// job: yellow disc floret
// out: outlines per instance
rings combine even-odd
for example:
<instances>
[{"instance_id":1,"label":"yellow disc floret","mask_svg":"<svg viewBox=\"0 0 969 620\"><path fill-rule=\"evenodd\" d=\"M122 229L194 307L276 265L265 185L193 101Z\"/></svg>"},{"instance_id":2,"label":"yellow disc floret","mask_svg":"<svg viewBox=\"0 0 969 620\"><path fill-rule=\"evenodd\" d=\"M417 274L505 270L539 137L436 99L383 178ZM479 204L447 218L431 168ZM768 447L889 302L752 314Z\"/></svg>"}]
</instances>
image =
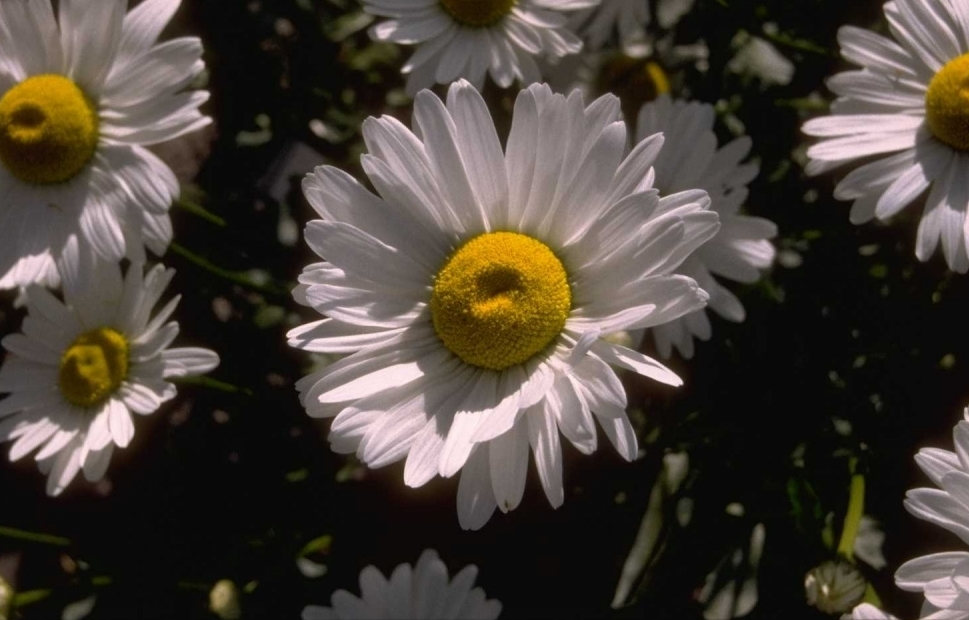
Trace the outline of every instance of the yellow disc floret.
<instances>
[{"instance_id":1,"label":"yellow disc floret","mask_svg":"<svg viewBox=\"0 0 969 620\"><path fill-rule=\"evenodd\" d=\"M58 385L61 393L68 402L80 407L90 407L102 403L116 390L127 376L129 367L129 343L122 334L110 328L103 327L80 334L61 357L59 370Z\"/></svg>"},{"instance_id":2,"label":"yellow disc floret","mask_svg":"<svg viewBox=\"0 0 969 620\"><path fill-rule=\"evenodd\" d=\"M485 27L494 25L511 12L517 0L440 0L441 7L460 24L471 27Z\"/></svg>"},{"instance_id":3,"label":"yellow disc floret","mask_svg":"<svg viewBox=\"0 0 969 620\"><path fill-rule=\"evenodd\" d=\"M73 81L61 75L45 74L28 78L7 91L0 100L0 162L16 177L30 184L54 184L69 180L84 168L94 155L99 139L99 124L97 112L93 104Z\"/></svg>"},{"instance_id":4,"label":"yellow disc floret","mask_svg":"<svg viewBox=\"0 0 969 620\"><path fill-rule=\"evenodd\" d=\"M929 128L937 139L958 150L969 150L969 54L965 54L951 60L940 69L931 80L926 96L926 118Z\"/></svg>"},{"instance_id":5,"label":"yellow disc floret","mask_svg":"<svg viewBox=\"0 0 969 620\"><path fill-rule=\"evenodd\" d=\"M525 362L548 346L562 330L571 309L571 292L566 271L560 260L546 245L526 235L510 232L485 233L468 241L450 256L435 278L431 300L431 309L434 329L446 347L468 364L493 370L502 370Z\"/></svg>"}]
</instances>

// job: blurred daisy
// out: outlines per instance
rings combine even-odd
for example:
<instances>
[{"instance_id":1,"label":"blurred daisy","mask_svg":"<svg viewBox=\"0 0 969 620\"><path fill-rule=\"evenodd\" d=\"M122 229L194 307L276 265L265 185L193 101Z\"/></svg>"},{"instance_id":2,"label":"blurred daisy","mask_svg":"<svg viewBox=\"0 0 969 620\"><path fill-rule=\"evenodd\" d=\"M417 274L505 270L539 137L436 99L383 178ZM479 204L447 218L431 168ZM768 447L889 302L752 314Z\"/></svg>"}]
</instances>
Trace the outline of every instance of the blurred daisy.
<instances>
[{"instance_id":1,"label":"blurred daisy","mask_svg":"<svg viewBox=\"0 0 969 620\"><path fill-rule=\"evenodd\" d=\"M868 603L863 603L858 605L853 609L851 614L842 615L842 620L898 620L895 616L891 615Z\"/></svg>"},{"instance_id":2,"label":"blurred daisy","mask_svg":"<svg viewBox=\"0 0 969 620\"><path fill-rule=\"evenodd\" d=\"M321 166L303 182L306 195L323 220L309 222L306 241L325 261L306 267L294 295L329 318L291 330L289 344L309 351L352 354L296 383L309 415L335 417L329 437L337 452L354 452L372 468L405 459L404 482L418 488L436 475L451 476L463 469L457 496L460 525L481 528L498 505L505 512L519 505L526 480L529 445L548 500L557 508L564 499L559 431L586 455L597 449L595 418L621 455L630 461L637 456L636 436L625 413L626 397L612 364L671 385L682 383L670 370L642 354L602 339L612 333L660 324L702 307L707 296L691 278L670 274L693 250L717 232L718 220L704 191L689 191L662 198L651 187L650 167L663 142L660 135L644 140L626 156L626 132L616 96L605 96L586 106L577 90L567 98L537 84L519 94L504 154L483 98L464 80L450 87L446 107L430 90L419 93L414 104L416 135L392 117L368 118L362 128L369 153L361 161L380 198L338 169Z\"/></svg>"},{"instance_id":3,"label":"blurred daisy","mask_svg":"<svg viewBox=\"0 0 969 620\"><path fill-rule=\"evenodd\" d=\"M151 311L175 272L157 265L145 274L139 264L132 265L123 278L119 266L80 252L77 271L64 273L64 303L36 284L27 289L27 312L21 332L4 337L1 344L8 354L0 371L0 391L10 394L0 401L0 441L12 441L10 461L18 460L36 448L41 448L35 457L41 470L48 474L47 494L59 495L80 470L89 482L102 479L115 446L123 448L129 444L135 431L131 414L148 415L176 395L176 388L168 379L200 374L215 368L219 360L215 352L199 348L168 348L180 329L176 321L167 322L179 299L172 299L152 318Z\"/></svg>"},{"instance_id":4,"label":"blurred daisy","mask_svg":"<svg viewBox=\"0 0 969 620\"><path fill-rule=\"evenodd\" d=\"M710 196L712 210L719 214L721 225L719 233L685 260L676 272L693 278L710 296L708 306L728 321L741 322L746 318L744 308L736 296L715 280L714 275L745 283L757 282L761 270L770 267L776 251L769 239L778 234L775 224L767 219L739 214L739 210L748 197L747 184L759 174L757 163L741 163L751 149L751 139L745 135L718 149L714 130L715 112L711 105L695 102L675 101L664 95L642 107L637 119L637 139L642 140L658 132L664 133L667 142L655 161L655 186L663 196L695 187L705 190ZM693 337L706 341L711 337L711 323L702 309L652 328L653 336L661 356L669 358L675 346L686 359L692 357L694 350Z\"/></svg>"},{"instance_id":5,"label":"blurred daisy","mask_svg":"<svg viewBox=\"0 0 969 620\"><path fill-rule=\"evenodd\" d=\"M964 420L958 422L954 430L955 452L932 448L922 448L915 457L916 462L938 488L920 488L911 490L906 494L905 507L913 515L937 525L954 533L969 545L969 497L965 494L969 486L969 407L964 412ZM969 551L956 551L931 554L905 562L895 573L896 585L903 590L923 592L925 598L920 618L969 618L969 597L966 592L966 584L969 580Z\"/></svg>"},{"instance_id":6,"label":"blurred daisy","mask_svg":"<svg viewBox=\"0 0 969 620\"><path fill-rule=\"evenodd\" d=\"M376 15L393 18L371 27L370 34L373 39L407 45L418 44L418 48L401 70L408 75L406 86L409 95L436 83L447 84L462 77L481 89L487 72L501 88L508 88L516 79L526 84L539 81L542 75L534 58L545 57L552 61L581 51L582 41L566 27L566 12L597 5L602 0L408 0L363 0L365 10Z\"/></svg>"},{"instance_id":7,"label":"blurred daisy","mask_svg":"<svg viewBox=\"0 0 969 620\"><path fill-rule=\"evenodd\" d=\"M573 30L580 33L590 50L600 50L613 40L614 33L618 33L619 46L626 53L634 57L640 57L650 53L651 47L646 30L651 21L649 0L603 0L600 6L579 11L569 18L569 24ZM657 0L657 20L661 28L670 29L684 15L692 9L695 0Z\"/></svg>"},{"instance_id":8,"label":"blurred daisy","mask_svg":"<svg viewBox=\"0 0 969 620\"><path fill-rule=\"evenodd\" d=\"M179 0L147 0L125 15L125 0L60 0L57 19L48 0L5 0L0 3L0 225L0 289L36 283L54 286L59 281L55 266L69 237L76 236L111 262L126 257L143 262L145 244L156 254L163 254L173 234L167 210L180 188L172 171L144 146L169 140L210 122L196 108L209 97L205 92L184 92L184 88L203 70L201 42L196 38L180 38L155 46L156 39L179 5Z\"/></svg>"},{"instance_id":9,"label":"blurred daisy","mask_svg":"<svg viewBox=\"0 0 969 620\"><path fill-rule=\"evenodd\" d=\"M835 198L854 201L849 219L858 225L874 217L886 221L929 190L917 235L915 254L921 262L929 259L941 241L944 257L951 270L963 273L969 270L965 225L969 191L964 181L969 171L969 106L965 105L963 85L969 77L969 10L965 1L898 0L883 5L895 41L866 30L845 26L838 32L843 56L863 69L841 73L828 80L828 87L840 97L832 104L833 115L811 120L804 125L804 133L825 139L808 150L808 173L818 174L859 158L878 157L847 175L835 188Z\"/></svg>"},{"instance_id":10,"label":"blurred daisy","mask_svg":"<svg viewBox=\"0 0 969 620\"><path fill-rule=\"evenodd\" d=\"M413 569L408 563L396 567L387 580L373 564L364 568L359 577L361 596L357 597L345 590L337 590L331 597L331 607L308 605L302 612L302 620L381 620L385 619L412 620L447 620L469 618L493 620L501 613L501 603L494 599L486 600L484 590L473 587L477 574L477 567L469 564L449 581L447 568L434 550L424 550Z\"/></svg>"}]
</instances>

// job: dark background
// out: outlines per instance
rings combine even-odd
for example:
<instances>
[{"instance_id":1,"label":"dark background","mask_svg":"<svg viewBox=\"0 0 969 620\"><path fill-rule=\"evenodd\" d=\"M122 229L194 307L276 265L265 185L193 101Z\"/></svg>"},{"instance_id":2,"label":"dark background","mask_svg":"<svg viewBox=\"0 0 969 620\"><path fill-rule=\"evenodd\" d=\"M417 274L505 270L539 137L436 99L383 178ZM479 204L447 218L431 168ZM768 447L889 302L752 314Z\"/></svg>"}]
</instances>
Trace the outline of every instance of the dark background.
<instances>
[{"instance_id":1,"label":"dark background","mask_svg":"<svg viewBox=\"0 0 969 620\"><path fill-rule=\"evenodd\" d=\"M453 573L471 562L481 569L476 583L504 605L503 617L700 618L695 594L723 556L746 544L755 523L766 525L766 544L759 574L760 603L749 618L822 618L804 603L803 575L834 553L822 540L826 514L832 513L835 545L847 502L850 458L867 477L866 512L882 521L887 569L863 569L892 613L913 618L922 598L895 590L891 574L906 558L962 547L956 537L908 516L901 504L906 489L929 484L911 459L920 446L952 447L951 431L968 401L965 322L969 280L948 272L940 255L923 265L913 257L920 204L909 207L891 224L850 225L847 204L832 200L832 188L844 171L809 180L803 173L802 121L827 109L823 79L848 66L837 57L836 30L844 23L884 30L880 2L812 0L702 0L672 33L678 43L705 39L710 49L709 70L666 66L679 95L723 104L747 128L762 174L752 183L748 211L777 222L784 261L756 286L736 287L749 316L741 326L713 318L713 340L699 345L694 359L669 362L686 382L677 390L638 380L629 384L645 457L628 465L605 443L589 458L564 445L566 502L558 511L548 506L533 469L521 507L506 516L499 513L479 532L460 531L455 511L456 480L435 480L416 491L402 485L402 463L372 472L327 448L327 423L308 418L291 385L312 367L308 355L285 346L285 331L317 317L294 304L288 292L303 265L317 260L302 243L282 244L276 230L315 218L298 191L299 178L315 163L333 164L361 177L359 124L367 116L388 113L409 124L408 101L399 95L399 65L411 51L375 44L346 17L359 7L353 0L185 0L167 35L198 35L204 40L216 130L193 147L211 153L183 196L226 220L222 227L175 206L172 213L178 245L248 280L256 268L272 280L262 288L237 284L170 250L163 261L178 270L169 294L182 293L180 342L218 350L223 362L210 376L240 389L182 384L178 398L152 416L139 418L133 445L115 453L106 481L93 487L79 478L59 499L45 497L43 479L30 459L0 465L0 525L60 535L72 541L64 547L0 538L0 568L21 592L47 593L16 612L23 618L58 617L64 605L97 592L92 618L207 618L208 591L218 579L231 579L241 587L244 617L295 618L306 604L325 604L338 587L358 594L357 574L370 563L387 574L399 563L414 563L424 548L435 548ZM639 525L664 451L687 451L692 471L680 494L694 500L693 520L670 533L666 549L634 603L616 612L609 608L621 567ZM778 24L776 45L797 67L791 84L769 87L725 70L737 31L759 34L767 21ZM328 573L314 580L300 574L295 560L308 541L331 535L327 552L310 554ZM490 86L485 90L501 127L515 94ZM22 316L5 296L0 334L16 331ZM288 166L286 156L299 143L310 149ZM836 433L833 418L851 422L849 434ZM744 505L743 517L724 512L732 501ZM328 126L323 138L311 130L314 118Z\"/></svg>"}]
</instances>

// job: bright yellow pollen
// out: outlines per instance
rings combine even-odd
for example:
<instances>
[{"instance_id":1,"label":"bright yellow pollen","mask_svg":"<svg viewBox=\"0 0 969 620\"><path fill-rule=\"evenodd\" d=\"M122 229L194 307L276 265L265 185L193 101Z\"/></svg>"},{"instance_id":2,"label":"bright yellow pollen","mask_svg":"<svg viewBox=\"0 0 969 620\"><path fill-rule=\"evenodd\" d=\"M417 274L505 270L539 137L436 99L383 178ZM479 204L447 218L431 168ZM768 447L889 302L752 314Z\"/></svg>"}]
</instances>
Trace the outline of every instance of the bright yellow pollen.
<instances>
[{"instance_id":1,"label":"bright yellow pollen","mask_svg":"<svg viewBox=\"0 0 969 620\"><path fill-rule=\"evenodd\" d=\"M470 240L452 254L436 276L431 299L431 309L434 329L446 347L469 365L495 370L502 370L525 362L545 349L562 330L571 309L571 292L566 271L561 262L545 244L523 234L508 232L485 233Z\"/></svg>"},{"instance_id":2,"label":"bright yellow pollen","mask_svg":"<svg viewBox=\"0 0 969 620\"><path fill-rule=\"evenodd\" d=\"M103 327L80 334L61 357L59 371L58 384L60 391L67 401L79 407L90 407L101 403L116 390L127 376L129 367L129 346L125 336L110 328Z\"/></svg>"},{"instance_id":3,"label":"bright yellow pollen","mask_svg":"<svg viewBox=\"0 0 969 620\"><path fill-rule=\"evenodd\" d=\"M485 27L494 25L511 12L517 0L440 0L441 7L460 24L471 27Z\"/></svg>"},{"instance_id":4,"label":"bright yellow pollen","mask_svg":"<svg viewBox=\"0 0 969 620\"><path fill-rule=\"evenodd\" d=\"M62 75L45 74L28 78L7 91L0 100L0 161L13 175L30 184L52 184L67 181L81 171L94 155L99 139L99 123L96 108L76 84Z\"/></svg>"},{"instance_id":5,"label":"bright yellow pollen","mask_svg":"<svg viewBox=\"0 0 969 620\"><path fill-rule=\"evenodd\" d=\"M958 150L969 150L969 54L965 54L949 61L933 77L929 85L926 97L926 118L929 128L937 139Z\"/></svg>"}]
</instances>

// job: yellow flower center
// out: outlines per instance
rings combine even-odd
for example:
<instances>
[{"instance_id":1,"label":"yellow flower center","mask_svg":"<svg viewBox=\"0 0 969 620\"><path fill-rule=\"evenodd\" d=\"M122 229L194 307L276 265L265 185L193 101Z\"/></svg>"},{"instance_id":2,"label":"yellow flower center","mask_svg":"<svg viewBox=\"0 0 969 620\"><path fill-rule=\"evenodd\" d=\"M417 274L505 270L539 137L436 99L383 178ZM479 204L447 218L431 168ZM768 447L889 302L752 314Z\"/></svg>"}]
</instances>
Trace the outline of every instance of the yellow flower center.
<instances>
[{"instance_id":1,"label":"yellow flower center","mask_svg":"<svg viewBox=\"0 0 969 620\"><path fill-rule=\"evenodd\" d=\"M0 100L0 160L13 175L30 184L52 184L67 181L81 171L94 155L99 139L99 123L96 108L76 84L62 75L45 74L28 78L7 91Z\"/></svg>"},{"instance_id":2,"label":"yellow flower center","mask_svg":"<svg viewBox=\"0 0 969 620\"><path fill-rule=\"evenodd\" d=\"M471 27L485 27L494 25L511 12L517 0L440 0L441 6L454 20L463 25Z\"/></svg>"},{"instance_id":3,"label":"yellow flower center","mask_svg":"<svg viewBox=\"0 0 969 620\"><path fill-rule=\"evenodd\" d=\"M435 278L431 300L431 310L434 328L446 347L468 364L494 370L502 370L525 362L548 346L562 330L571 309L571 292L566 271L561 262L546 245L526 235L510 232L485 233L468 241L450 256Z\"/></svg>"},{"instance_id":4,"label":"yellow flower center","mask_svg":"<svg viewBox=\"0 0 969 620\"><path fill-rule=\"evenodd\" d=\"M128 359L129 345L125 337L111 328L103 327L80 334L61 357L59 371L58 383L60 391L67 401L79 407L90 407L101 403L117 389L128 374L129 363Z\"/></svg>"},{"instance_id":5,"label":"yellow flower center","mask_svg":"<svg viewBox=\"0 0 969 620\"><path fill-rule=\"evenodd\" d=\"M926 97L926 118L928 125L935 137L944 143L958 150L969 150L969 54L964 54L951 60L940 69L931 80Z\"/></svg>"}]
</instances>

